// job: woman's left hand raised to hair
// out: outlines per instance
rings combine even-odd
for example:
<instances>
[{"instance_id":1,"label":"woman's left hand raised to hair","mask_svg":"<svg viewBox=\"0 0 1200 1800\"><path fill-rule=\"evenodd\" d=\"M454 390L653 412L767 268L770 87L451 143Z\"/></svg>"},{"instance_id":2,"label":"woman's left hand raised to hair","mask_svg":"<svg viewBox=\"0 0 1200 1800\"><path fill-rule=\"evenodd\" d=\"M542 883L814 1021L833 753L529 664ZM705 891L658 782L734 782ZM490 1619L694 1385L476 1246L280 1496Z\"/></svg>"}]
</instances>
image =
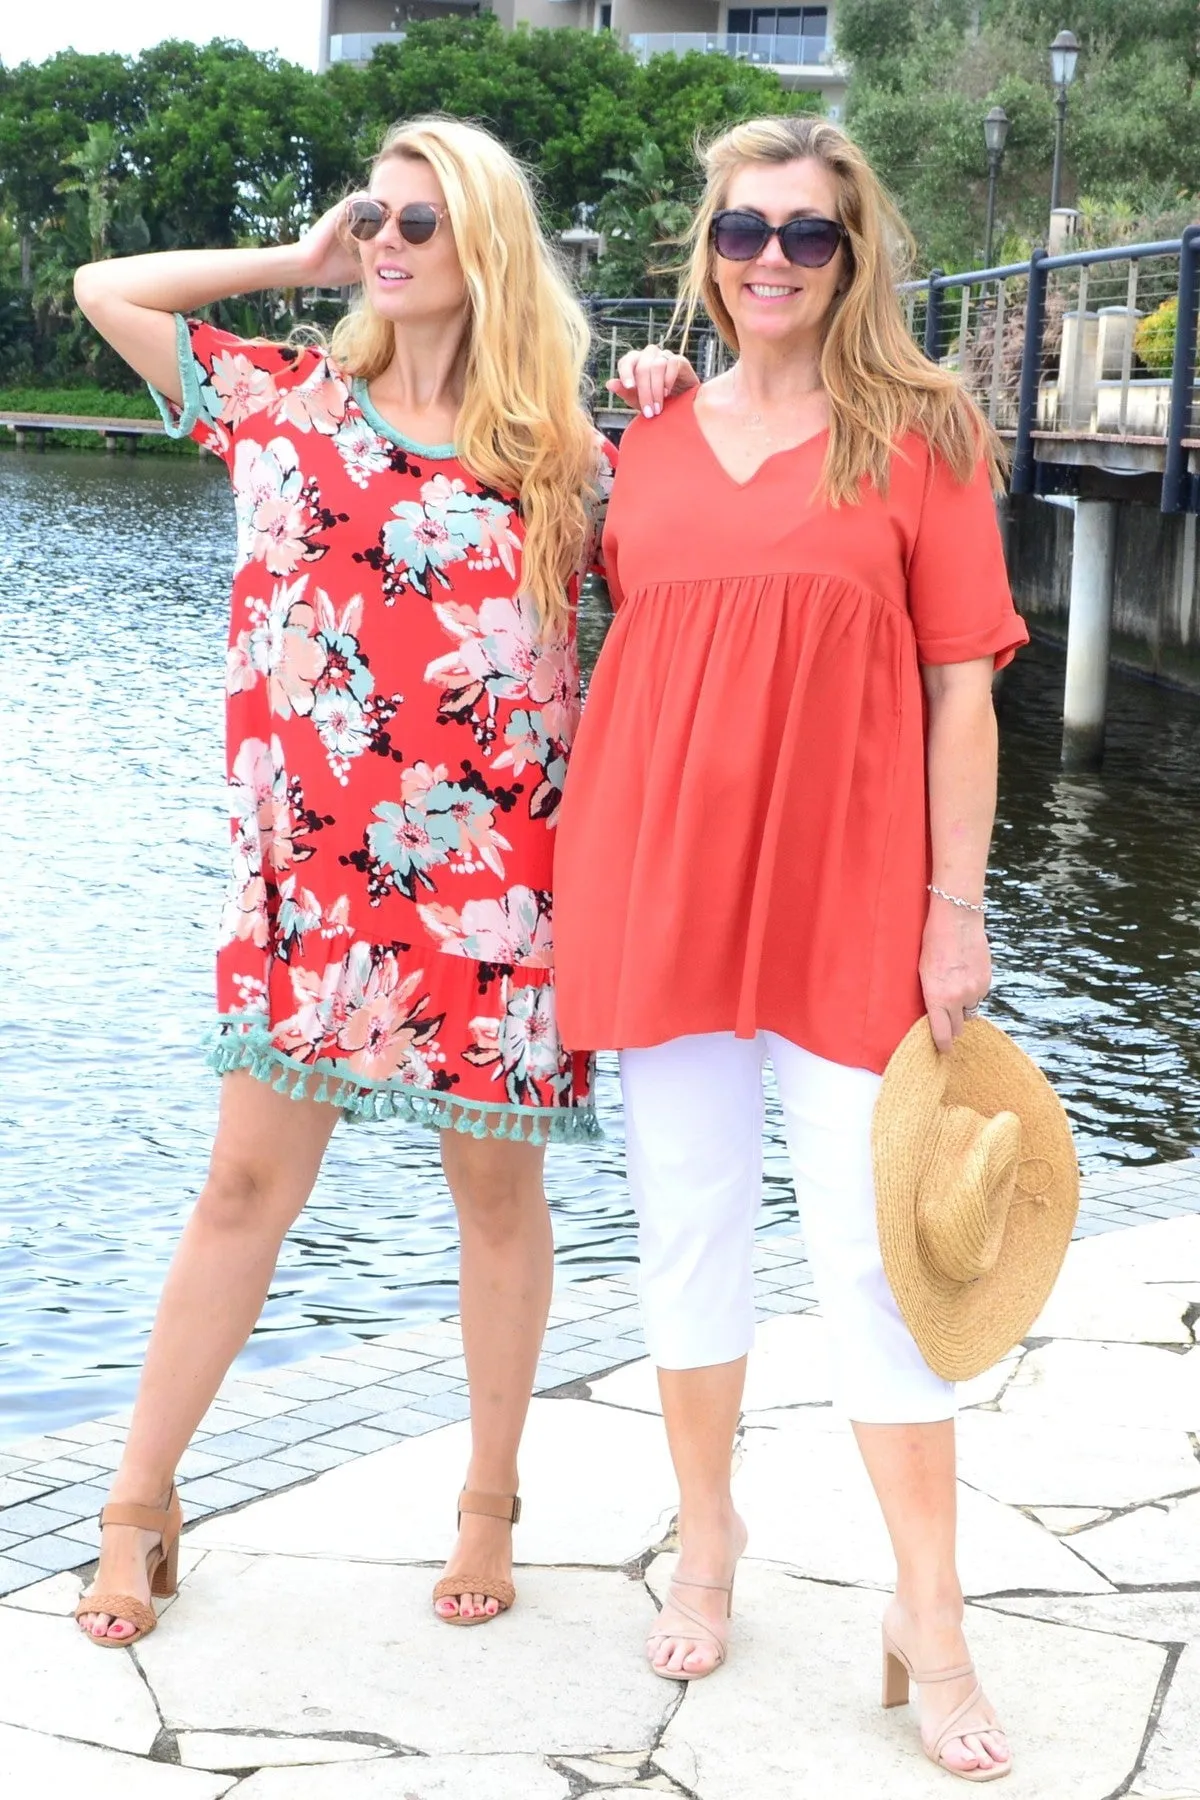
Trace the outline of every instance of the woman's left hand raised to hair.
<instances>
[{"instance_id":1,"label":"woman's left hand raised to hair","mask_svg":"<svg viewBox=\"0 0 1200 1800\"><path fill-rule=\"evenodd\" d=\"M608 390L650 419L661 412L665 398L701 384L698 375L686 357L665 350L660 346L651 344L640 350L628 352L618 363L618 379L607 382Z\"/></svg>"}]
</instances>

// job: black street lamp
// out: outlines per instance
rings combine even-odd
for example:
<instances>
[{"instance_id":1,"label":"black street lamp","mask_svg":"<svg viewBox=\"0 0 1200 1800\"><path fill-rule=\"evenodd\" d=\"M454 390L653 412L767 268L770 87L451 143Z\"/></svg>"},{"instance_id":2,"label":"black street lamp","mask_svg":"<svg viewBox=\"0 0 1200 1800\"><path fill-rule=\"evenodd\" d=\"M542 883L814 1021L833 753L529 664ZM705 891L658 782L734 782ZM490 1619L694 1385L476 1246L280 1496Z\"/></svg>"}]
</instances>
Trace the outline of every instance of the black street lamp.
<instances>
[{"instance_id":1,"label":"black street lamp","mask_svg":"<svg viewBox=\"0 0 1200 1800\"><path fill-rule=\"evenodd\" d=\"M1059 208L1063 144L1067 102L1067 91L1075 76L1079 52L1079 42L1072 32L1063 29L1057 36L1050 48L1052 76L1057 91L1056 100L1057 116L1051 194L1051 212Z\"/></svg>"},{"instance_id":2,"label":"black street lamp","mask_svg":"<svg viewBox=\"0 0 1200 1800\"><path fill-rule=\"evenodd\" d=\"M989 171L984 259L983 268L990 268L992 263L997 182L1003 158L1010 122L1003 108L997 104L989 110L984 119L984 131Z\"/></svg>"}]
</instances>

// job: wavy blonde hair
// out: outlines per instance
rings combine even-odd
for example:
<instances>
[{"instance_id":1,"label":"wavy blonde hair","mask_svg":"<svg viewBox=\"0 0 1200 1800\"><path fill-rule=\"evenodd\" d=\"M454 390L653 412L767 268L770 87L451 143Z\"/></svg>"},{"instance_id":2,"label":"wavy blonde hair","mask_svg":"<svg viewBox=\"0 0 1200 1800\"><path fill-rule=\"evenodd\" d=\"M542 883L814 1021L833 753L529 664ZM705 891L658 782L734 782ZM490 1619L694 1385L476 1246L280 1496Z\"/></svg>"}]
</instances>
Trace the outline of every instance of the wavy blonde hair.
<instances>
[{"instance_id":1,"label":"wavy blonde hair","mask_svg":"<svg viewBox=\"0 0 1200 1800\"><path fill-rule=\"evenodd\" d=\"M912 236L860 149L841 129L823 118L796 116L755 119L729 129L701 153L706 180L705 196L685 242L689 247L674 324L686 334L703 306L729 349L738 350L737 331L719 293L710 231L713 215L723 207L733 174L748 164L778 164L811 157L831 172L838 190L837 216L848 232L848 279L828 316L819 369L830 407L830 432L823 472L823 490L833 504L859 500L864 477L886 494L893 448L906 433L916 430L962 481L969 478L981 455L986 459L994 487L1000 489L1004 452L999 438L954 375L930 362L911 340L895 288L914 250Z\"/></svg>"},{"instance_id":2,"label":"wavy blonde hair","mask_svg":"<svg viewBox=\"0 0 1200 1800\"><path fill-rule=\"evenodd\" d=\"M371 171L391 156L425 161L440 181L468 293L469 313L465 391L456 431L456 453L480 483L518 497L525 528L522 587L533 597L544 632L562 629L568 614L568 582L578 569L589 527L588 495L595 489L597 458L594 432L581 404L589 335L586 318L540 229L530 180L512 155L486 130L457 120L432 116L398 124L388 131ZM342 371L369 381L385 372L394 357L394 326L376 312L364 290L332 334L331 356Z\"/></svg>"}]
</instances>

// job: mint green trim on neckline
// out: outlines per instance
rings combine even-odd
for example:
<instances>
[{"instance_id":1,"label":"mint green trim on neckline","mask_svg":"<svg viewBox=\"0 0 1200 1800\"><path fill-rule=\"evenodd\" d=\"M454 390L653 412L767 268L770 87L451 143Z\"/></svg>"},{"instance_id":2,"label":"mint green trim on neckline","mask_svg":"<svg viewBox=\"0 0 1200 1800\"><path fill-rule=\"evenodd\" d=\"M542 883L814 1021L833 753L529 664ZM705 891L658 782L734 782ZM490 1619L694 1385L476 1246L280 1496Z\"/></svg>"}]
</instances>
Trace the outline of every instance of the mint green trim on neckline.
<instances>
[{"instance_id":1,"label":"mint green trim on neckline","mask_svg":"<svg viewBox=\"0 0 1200 1800\"><path fill-rule=\"evenodd\" d=\"M400 1081L379 1082L355 1074L347 1080L343 1066L326 1058L305 1064L277 1049L259 1014L219 1014L206 1039L206 1062L218 1075L245 1068L258 1080L271 1083L275 1091L297 1099L307 1097L339 1107L347 1118L371 1120L398 1119L432 1129L543 1145L601 1140L603 1135L593 1104L558 1108L541 1108L461 1099L446 1091L421 1088ZM310 1081L317 1089L308 1095Z\"/></svg>"},{"instance_id":2,"label":"mint green trim on neckline","mask_svg":"<svg viewBox=\"0 0 1200 1800\"><path fill-rule=\"evenodd\" d=\"M189 437L201 417L202 408L200 384L191 347L191 336L186 318L181 314L175 314L176 348L183 404L181 413L152 383L147 383L149 391L162 417L166 434L171 439L184 439Z\"/></svg>"},{"instance_id":3,"label":"mint green trim on neckline","mask_svg":"<svg viewBox=\"0 0 1200 1800\"><path fill-rule=\"evenodd\" d=\"M362 377L354 377L351 384L353 396L363 415L379 435L412 454L423 456L430 460L453 460L457 454L455 444L424 445L402 434L379 413L371 400L367 383Z\"/></svg>"}]
</instances>

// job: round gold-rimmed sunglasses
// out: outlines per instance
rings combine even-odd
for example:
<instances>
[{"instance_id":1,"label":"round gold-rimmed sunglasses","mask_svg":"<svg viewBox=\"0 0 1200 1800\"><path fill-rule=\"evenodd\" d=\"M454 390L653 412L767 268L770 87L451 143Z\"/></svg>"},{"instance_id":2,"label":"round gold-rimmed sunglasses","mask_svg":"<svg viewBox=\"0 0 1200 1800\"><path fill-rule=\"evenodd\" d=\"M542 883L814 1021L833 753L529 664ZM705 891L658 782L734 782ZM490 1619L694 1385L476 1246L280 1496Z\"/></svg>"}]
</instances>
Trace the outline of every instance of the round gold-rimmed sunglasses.
<instances>
[{"instance_id":1,"label":"round gold-rimmed sunglasses","mask_svg":"<svg viewBox=\"0 0 1200 1800\"><path fill-rule=\"evenodd\" d=\"M375 239L390 219L395 218L400 235L406 243L417 246L429 243L446 215L446 209L427 202L410 203L396 211L383 202L372 198L357 198L346 202L346 225L352 237L361 242Z\"/></svg>"}]
</instances>

